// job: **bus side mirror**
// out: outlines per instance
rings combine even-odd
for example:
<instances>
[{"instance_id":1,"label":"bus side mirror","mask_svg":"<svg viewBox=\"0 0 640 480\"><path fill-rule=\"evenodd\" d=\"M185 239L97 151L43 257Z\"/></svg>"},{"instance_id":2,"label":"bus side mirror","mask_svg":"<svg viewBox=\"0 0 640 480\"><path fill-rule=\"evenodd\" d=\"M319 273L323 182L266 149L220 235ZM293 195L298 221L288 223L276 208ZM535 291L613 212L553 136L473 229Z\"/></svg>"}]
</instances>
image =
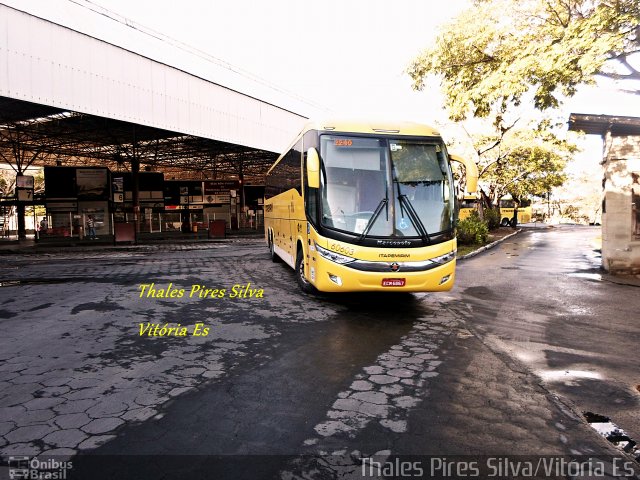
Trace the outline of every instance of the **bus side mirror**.
<instances>
[{"instance_id":1,"label":"bus side mirror","mask_svg":"<svg viewBox=\"0 0 640 480\"><path fill-rule=\"evenodd\" d=\"M471 193L475 193L477 189L478 178L479 172L476 163L471 160L463 158L457 155L453 154L449 154L449 160L464 164L466 173L466 188L467 192Z\"/></svg>"},{"instance_id":2,"label":"bus side mirror","mask_svg":"<svg viewBox=\"0 0 640 480\"><path fill-rule=\"evenodd\" d=\"M318 153L315 148L310 148L307 152L307 174L308 186L311 188L319 188L320 184L320 162Z\"/></svg>"}]
</instances>

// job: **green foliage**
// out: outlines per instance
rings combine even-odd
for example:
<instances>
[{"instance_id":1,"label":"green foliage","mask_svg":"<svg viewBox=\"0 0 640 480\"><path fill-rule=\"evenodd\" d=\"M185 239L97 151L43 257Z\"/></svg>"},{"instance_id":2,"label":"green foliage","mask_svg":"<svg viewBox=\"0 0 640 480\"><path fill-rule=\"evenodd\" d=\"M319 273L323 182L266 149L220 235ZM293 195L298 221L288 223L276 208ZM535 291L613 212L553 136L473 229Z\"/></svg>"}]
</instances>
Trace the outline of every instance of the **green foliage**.
<instances>
[{"instance_id":1,"label":"green foliage","mask_svg":"<svg viewBox=\"0 0 640 480\"><path fill-rule=\"evenodd\" d=\"M578 175L571 176L565 185L558 189L554 189L551 202L553 206L553 209L558 216L580 223L601 222L602 197L603 199L601 172L597 169L596 171L584 172Z\"/></svg>"},{"instance_id":2,"label":"green foliage","mask_svg":"<svg viewBox=\"0 0 640 480\"><path fill-rule=\"evenodd\" d=\"M34 192L37 193L44 193L45 189L44 176L44 169L41 169L32 175L34 175Z\"/></svg>"},{"instance_id":3,"label":"green foliage","mask_svg":"<svg viewBox=\"0 0 640 480\"><path fill-rule=\"evenodd\" d=\"M473 5L441 30L435 45L427 49L412 62L408 69L415 89L423 89L425 77L433 73L440 77L446 100L446 107L452 120L461 120L469 116L486 118L493 113L504 113L510 105L519 106L525 94L532 93L534 106L541 110L558 107L562 95L570 96L574 94L578 85L592 83L594 75L603 75L617 79L640 80L640 72L627 62L627 58L640 50L640 3L636 0L528 0L476 0Z\"/></svg>"},{"instance_id":4,"label":"green foliage","mask_svg":"<svg viewBox=\"0 0 640 480\"><path fill-rule=\"evenodd\" d=\"M458 243L469 245L476 244L482 244L487 241L489 229L486 222L480 219L477 211L472 211L470 216L467 218L458 222L457 233Z\"/></svg>"},{"instance_id":5,"label":"green foliage","mask_svg":"<svg viewBox=\"0 0 640 480\"><path fill-rule=\"evenodd\" d=\"M501 221L499 209L497 208L487 208L483 210L484 219L487 224L489 231L495 230L500 227L500 221Z\"/></svg>"},{"instance_id":6,"label":"green foliage","mask_svg":"<svg viewBox=\"0 0 640 480\"><path fill-rule=\"evenodd\" d=\"M478 153L478 164L481 181L488 186L488 195L493 204L506 194L510 194L515 198L526 198L532 196L542 196L551 188L562 185L566 178L564 170L576 149L575 145L556 136L550 126L544 122L530 129L511 130L497 129L494 134L474 136L472 140Z\"/></svg>"},{"instance_id":7,"label":"green foliage","mask_svg":"<svg viewBox=\"0 0 640 480\"><path fill-rule=\"evenodd\" d=\"M14 195L15 177L15 173L11 170L7 170L0 168L0 197L8 197Z\"/></svg>"}]
</instances>

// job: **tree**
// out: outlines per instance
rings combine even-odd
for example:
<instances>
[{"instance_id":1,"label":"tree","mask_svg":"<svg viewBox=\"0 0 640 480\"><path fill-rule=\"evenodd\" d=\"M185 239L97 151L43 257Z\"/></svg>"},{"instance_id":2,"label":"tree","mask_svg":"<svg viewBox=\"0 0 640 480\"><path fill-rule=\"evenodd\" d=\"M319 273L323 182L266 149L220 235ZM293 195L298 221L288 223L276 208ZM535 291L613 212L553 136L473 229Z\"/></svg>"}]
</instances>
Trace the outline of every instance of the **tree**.
<instances>
[{"instance_id":1,"label":"tree","mask_svg":"<svg viewBox=\"0 0 640 480\"><path fill-rule=\"evenodd\" d=\"M562 185L566 177L564 170L567 163L576 150L576 146L569 142L556 136L547 120L531 128L515 129L515 123L508 127L496 128L493 133L470 135L471 141L476 152L480 180L483 186L481 193L487 207L492 208L505 194L510 194L516 199L523 199L533 195L542 197L552 188Z\"/></svg>"},{"instance_id":2,"label":"tree","mask_svg":"<svg viewBox=\"0 0 640 480\"><path fill-rule=\"evenodd\" d=\"M566 183L560 188L555 190L552 202L555 210L561 218L579 223L598 223L601 221L603 192L602 194L601 175L591 172L585 172L580 174L571 176Z\"/></svg>"},{"instance_id":3,"label":"tree","mask_svg":"<svg viewBox=\"0 0 640 480\"><path fill-rule=\"evenodd\" d=\"M15 175L11 173L11 171L1 168L0 169L0 197L5 198L12 196L14 196L15 181L16 181Z\"/></svg>"},{"instance_id":4,"label":"tree","mask_svg":"<svg viewBox=\"0 0 640 480\"><path fill-rule=\"evenodd\" d=\"M426 75L435 74L440 76L450 117L455 120L503 114L511 106L518 106L527 95L531 95L535 107L541 110L558 107L562 95L572 96L579 85L592 83L595 76L600 75L619 80L640 80L639 68L633 65L634 55L640 53L640 2L636 0L476 0L471 8L462 13L441 31L434 46L427 49L412 62L408 70L415 89L422 90ZM640 94L638 87L630 87L634 93Z\"/></svg>"},{"instance_id":5,"label":"tree","mask_svg":"<svg viewBox=\"0 0 640 480\"><path fill-rule=\"evenodd\" d=\"M0 168L0 198L5 200L9 197L14 197L16 178L12 171ZM9 229L7 222L9 218L13 215L14 206L0 205L0 235L4 234L3 228Z\"/></svg>"}]
</instances>

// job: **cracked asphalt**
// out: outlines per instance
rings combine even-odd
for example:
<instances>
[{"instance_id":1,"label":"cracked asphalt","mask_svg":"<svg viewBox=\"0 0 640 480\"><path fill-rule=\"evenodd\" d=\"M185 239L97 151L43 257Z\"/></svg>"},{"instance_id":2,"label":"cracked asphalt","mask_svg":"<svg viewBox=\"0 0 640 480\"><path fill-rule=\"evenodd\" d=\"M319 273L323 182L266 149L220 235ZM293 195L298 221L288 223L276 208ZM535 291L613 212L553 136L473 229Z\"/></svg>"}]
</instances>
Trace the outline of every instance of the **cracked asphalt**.
<instances>
[{"instance_id":1,"label":"cracked asphalt","mask_svg":"<svg viewBox=\"0 0 640 480\"><path fill-rule=\"evenodd\" d=\"M298 291L291 268L271 262L262 241L247 239L240 243L158 246L120 251L1 256L0 277L0 456L50 456L75 462L70 478L360 478L362 458L388 461L399 456L444 455L610 455L619 452L587 425L574 398L544 379L540 369L509 347L511 331L521 346L523 322L540 331L558 328L553 322L536 320L536 314L548 318L548 305L536 313L529 302L510 302L506 312L502 301L477 288L496 288L505 263L491 259L504 246L460 263L457 288L447 294L332 295L307 296ZM140 284L186 289L183 298L140 298ZM543 241L552 246L559 232L523 233L509 243L524 249ZM185 337L140 335L140 326L148 323L188 328ZM195 284L227 291L223 298L188 298L188 290ZM263 297L230 298L233 285L248 286L251 290L263 289ZM537 271L552 292L561 274L551 268L549 273ZM210 328L207 336L191 335L198 322ZM637 411L638 399L632 396L626 406ZM508 281L519 285L514 269Z\"/></svg>"}]
</instances>

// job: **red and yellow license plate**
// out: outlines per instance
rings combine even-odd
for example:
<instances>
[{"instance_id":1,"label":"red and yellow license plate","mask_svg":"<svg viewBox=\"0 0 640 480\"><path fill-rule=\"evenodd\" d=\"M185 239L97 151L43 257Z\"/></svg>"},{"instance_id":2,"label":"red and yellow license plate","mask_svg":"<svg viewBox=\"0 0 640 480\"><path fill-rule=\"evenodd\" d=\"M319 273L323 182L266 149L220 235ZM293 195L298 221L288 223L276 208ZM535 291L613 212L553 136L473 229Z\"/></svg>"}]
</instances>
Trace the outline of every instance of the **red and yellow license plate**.
<instances>
[{"instance_id":1,"label":"red and yellow license plate","mask_svg":"<svg viewBox=\"0 0 640 480\"><path fill-rule=\"evenodd\" d=\"M404 278L386 278L382 279L382 286L385 287L402 287L406 285L406 279Z\"/></svg>"}]
</instances>

